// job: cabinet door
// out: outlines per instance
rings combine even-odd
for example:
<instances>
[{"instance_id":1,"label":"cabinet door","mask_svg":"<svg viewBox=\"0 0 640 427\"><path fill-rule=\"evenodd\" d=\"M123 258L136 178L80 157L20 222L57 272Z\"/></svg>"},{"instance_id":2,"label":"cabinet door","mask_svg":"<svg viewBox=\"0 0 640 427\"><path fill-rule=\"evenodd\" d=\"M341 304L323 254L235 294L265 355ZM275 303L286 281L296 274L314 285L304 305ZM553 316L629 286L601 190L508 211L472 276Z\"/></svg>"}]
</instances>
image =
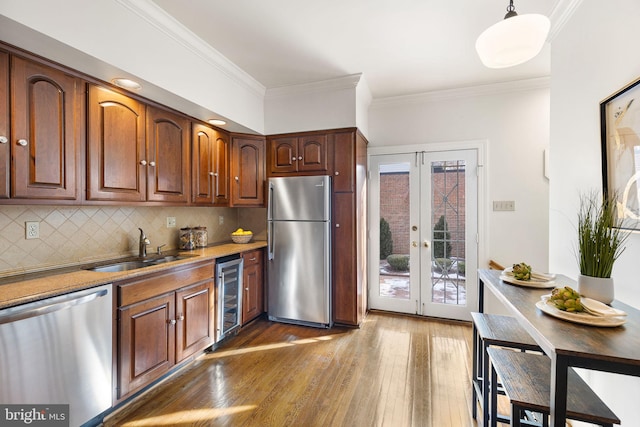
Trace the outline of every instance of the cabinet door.
<instances>
[{"instance_id":1,"label":"cabinet door","mask_svg":"<svg viewBox=\"0 0 640 427\"><path fill-rule=\"evenodd\" d=\"M176 362L179 362L185 358L203 349L213 342L214 338L214 314L215 304L213 298L213 279L202 283L196 284L182 289L176 292L176 318L177 322L176 327Z\"/></svg>"},{"instance_id":2,"label":"cabinet door","mask_svg":"<svg viewBox=\"0 0 640 427\"><path fill-rule=\"evenodd\" d=\"M327 135L315 135L313 136L308 136L300 137L298 143L298 150L297 167L298 171L303 172L311 171L324 172L328 171L328 146Z\"/></svg>"},{"instance_id":3,"label":"cabinet door","mask_svg":"<svg viewBox=\"0 0 640 427\"><path fill-rule=\"evenodd\" d=\"M8 54L4 52L0 52L0 199L8 198L10 194L9 183L10 185L10 152L9 113L9 58Z\"/></svg>"},{"instance_id":4,"label":"cabinet door","mask_svg":"<svg viewBox=\"0 0 640 427\"><path fill-rule=\"evenodd\" d=\"M175 363L175 293L170 293L137 304L119 309L119 348L118 369L119 377L118 398L122 397L166 373Z\"/></svg>"},{"instance_id":5,"label":"cabinet door","mask_svg":"<svg viewBox=\"0 0 640 427\"><path fill-rule=\"evenodd\" d=\"M231 206L249 206L260 207L264 205L265 163L265 142L264 138L233 138L232 147L231 174L233 178L231 186Z\"/></svg>"},{"instance_id":6,"label":"cabinet door","mask_svg":"<svg viewBox=\"0 0 640 427\"><path fill-rule=\"evenodd\" d=\"M294 137L286 137L269 140L269 170L271 174L292 173L297 171L298 156L297 147L298 138Z\"/></svg>"},{"instance_id":7,"label":"cabinet door","mask_svg":"<svg viewBox=\"0 0 640 427\"><path fill-rule=\"evenodd\" d=\"M187 118L158 108L147 107L147 137L146 164L147 200L152 201L181 202L185 203L189 202L190 170L189 156L190 148L190 122Z\"/></svg>"},{"instance_id":8,"label":"cabinet door","mask_svg":"<svg viewBox=\"0 0 640 427\"><path fill-rule=\"evenodd\" d=\"M354 132L346 132L344 133L337 133L333 135L334 141L334 169L333 192L354 192L355 162L355 137Z\"/></svg>"},{"instance_id":9,"label":"cabinet door","mask_svg":"<svg viewBox=\"0 0 640 427\"><path fill-rule=\"evenodd\" d=\"M213 203L217 206L228 206L229 202L229 172L230 150L230 137L228 133L216 130L214 132L213 157Z\"/></svg>"},{"instance_id":10,"label":"cabinet door","mask_svg":"<svg viewBox=\"0 0 640 427\"><path fill-rule=\"evenodd\" d=\"M88 111L87 152L88 163L87 178L87 196L88 200L143 201L146 197L145 123L145 106L140 102L102 87L91 85L89 89Z\"/></svg>"},{"instance_id":11,"label":"cabinet door","mask_svg":"<svg viewBox=\"0 0 640 427\"><path fill-rule=\"evenodd\" d=\"M12 197L75 200L78 194L76 181L77 157L77 135L80 131L79 116L81 109L81 84L80 80L65 73L18 57L13 57L11 74L12 124L11 148L13 161L12 170Z\"/></svg>"},{"instance_id":12,"label":"cabinet door","mask_svg":"<svg viewBox=\"0 0 640 427\"><path fill-rule=\"evenodd\" d=\"M252 320L263 313L263 271L262 250L243 253L244 265L243 284L244 288L243 295L243 304L242 323L243 325Z\"/></svg>"},{"instance_id":13,"label":"cabinet door","mask_svg":"<svg viewBox=\"0 0 640 427\"><path fill-rule=\"evenodd\" d=\"M359 321L358 317L359 303L356 272L356 246L354 224L354 195L350 193L335 193L334 197L333 270L333 312L334 322L349 325L358 325Z\"/></svg>"},{"instance_id":14,"label":"cabinet door","mask_svg":"<svg viewBox=\"0 0 640 427\"><path fill-rule=\"evenodd\" d=\"M193 202L200 204L209 204L213 203L213 156L215 135L215 131L211 128L198 123L193 123L192 150Z\"/></svg>"}]
</instances>

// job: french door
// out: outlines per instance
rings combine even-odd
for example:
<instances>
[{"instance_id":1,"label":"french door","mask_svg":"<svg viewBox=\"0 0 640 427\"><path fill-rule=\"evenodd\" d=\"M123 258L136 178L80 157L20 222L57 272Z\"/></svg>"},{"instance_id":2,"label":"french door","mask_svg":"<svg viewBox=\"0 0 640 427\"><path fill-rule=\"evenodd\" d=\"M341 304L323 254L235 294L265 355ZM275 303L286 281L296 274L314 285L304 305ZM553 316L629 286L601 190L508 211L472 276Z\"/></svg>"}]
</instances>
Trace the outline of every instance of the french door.
<instances>
[{"instance_id":1,"label":"french door","mask_svg":"<svg viewBox=\"0 0 640 427\"><path fill-rule=\"evenodd\" d=\"M370 272L369 307L375 309L470 321L470 312L477 307L478 217L477 149L378 155L370 156Z\"/></svg>"}]
</instances>

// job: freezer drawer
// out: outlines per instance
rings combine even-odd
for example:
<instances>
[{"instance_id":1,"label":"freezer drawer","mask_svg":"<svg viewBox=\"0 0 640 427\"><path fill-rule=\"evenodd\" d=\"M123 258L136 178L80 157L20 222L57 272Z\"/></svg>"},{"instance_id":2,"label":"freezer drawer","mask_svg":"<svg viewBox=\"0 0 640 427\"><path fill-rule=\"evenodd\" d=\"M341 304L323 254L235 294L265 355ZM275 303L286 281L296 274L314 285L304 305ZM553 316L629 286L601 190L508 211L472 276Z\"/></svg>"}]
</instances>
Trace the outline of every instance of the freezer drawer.
<instances>
[{"instance_id":1,"label":"freezer drawer","mask_svg":"<svg viewBox=\"0 0 640 427\"><path fill-rule=\"evenodd\" d=\"M326 327L331 325L330 303L331 299L330 288L331 273L330 264L330 222L273 221L270 228L272 233L268 266L269 294L268 314L270 319L280 321Z\"/></svg>"}]
</instances>

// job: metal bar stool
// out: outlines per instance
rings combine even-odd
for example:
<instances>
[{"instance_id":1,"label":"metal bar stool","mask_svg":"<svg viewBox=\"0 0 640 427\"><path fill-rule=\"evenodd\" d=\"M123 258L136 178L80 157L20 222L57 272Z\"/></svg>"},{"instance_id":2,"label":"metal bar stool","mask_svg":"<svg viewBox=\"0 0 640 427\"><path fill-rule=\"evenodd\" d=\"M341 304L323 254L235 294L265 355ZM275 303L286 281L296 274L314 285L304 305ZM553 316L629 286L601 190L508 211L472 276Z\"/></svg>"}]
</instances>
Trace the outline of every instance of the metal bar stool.
<instances>
[{"instance_id":1,"label":"metal bar stool","mask_svg":"<svg viewBox=\"0 0 640 427\"><path fill-rule=\"evenodd\" d=\"M473 355L472 378L472 415L475 420L477 416L477 406L479 402L482 409L482 426L487 427L490 419L496 419L501 422L508 422L508 417L497 413L496 411L490 412L489 407L490 398L489 369L489 359L486 350L491 346L506 347L523 351L531 351L542 352L542 350L515 318L507 316L473 312L472 316L473 326ZM502 393L498 387L495 393Z\"/></svg>"},{"instance_id":2,"label":"metal bar stool","mask_svg":"<svg viewBox=\"0 0 640 427\"><path fill-rule=\"evenodd\" d=\"M511 411L510 423L512 427L519 427L523 425L539 425L547 427L550 410L550 388L551 360L545 355L512 351L507 349L489 348L488 352L491 366L491 410L495 411L497 407L497 383L499 377L506 396L510 399ZM568 374L567 407L567 417L571 419L599 425L605 427L611 427L615 424L620 424L620 420L580 377L573 369L569 369ZM521 418L525 411L541 413L541 423L532 423ZM491 427L497 427L497 421L494 416L491 421Z\"/></svg>"}]
</instances>

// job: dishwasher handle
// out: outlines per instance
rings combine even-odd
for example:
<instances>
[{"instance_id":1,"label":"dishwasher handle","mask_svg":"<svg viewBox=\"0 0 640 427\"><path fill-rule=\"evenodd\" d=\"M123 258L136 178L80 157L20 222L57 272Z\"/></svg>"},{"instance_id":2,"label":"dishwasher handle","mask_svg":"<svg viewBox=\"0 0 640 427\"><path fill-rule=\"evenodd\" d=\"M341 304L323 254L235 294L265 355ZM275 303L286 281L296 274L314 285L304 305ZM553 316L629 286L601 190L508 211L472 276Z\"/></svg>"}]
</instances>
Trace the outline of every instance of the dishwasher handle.
<instances>
[{"instance_id":1,"label":"dishwasher handle","mask_svg":"<svg viewBox=\"0 0 640 427\"><path fill-rule=\"evenodd\" d=\"M0 325L40 316L50 313L66 309L73 306L87 303L108 294L108 289L99 289L80 292L75 292L70 294L34 302L0 311Z\"/></svg>"}]
</instances>

